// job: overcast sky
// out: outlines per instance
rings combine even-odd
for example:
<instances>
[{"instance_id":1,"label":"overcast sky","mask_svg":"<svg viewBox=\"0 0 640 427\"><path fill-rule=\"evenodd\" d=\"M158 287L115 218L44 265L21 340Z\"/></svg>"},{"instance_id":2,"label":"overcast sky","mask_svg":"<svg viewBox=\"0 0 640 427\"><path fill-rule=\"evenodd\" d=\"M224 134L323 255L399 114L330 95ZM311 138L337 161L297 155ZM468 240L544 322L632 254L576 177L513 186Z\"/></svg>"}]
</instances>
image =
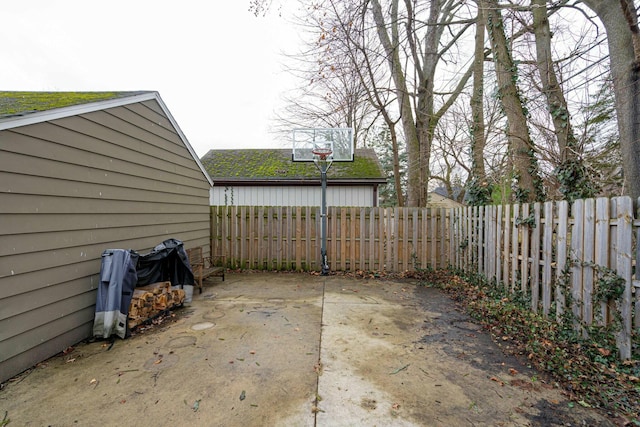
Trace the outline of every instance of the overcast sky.
<instances>
[{"instance_id":1,"label":"overcast sky","mask_svg":"<svg viewBox=\"0 0 640 427\"><path fill-rule=\"evenodd\" d=\"M264 17L256 17L248 11L248 0L228 0L224 1L188 0L182 2L161 0L112 0L106 3L83 0L0 1L0 41L0 90L53 91L99 91L154 90L158 92L198 155L202 157L209 149L238 148L289 148L269 131L274 112L284 92L294 86L283 71L281 52L295 49L296 33L276 12Z\"/></svg>"}]
</instances>

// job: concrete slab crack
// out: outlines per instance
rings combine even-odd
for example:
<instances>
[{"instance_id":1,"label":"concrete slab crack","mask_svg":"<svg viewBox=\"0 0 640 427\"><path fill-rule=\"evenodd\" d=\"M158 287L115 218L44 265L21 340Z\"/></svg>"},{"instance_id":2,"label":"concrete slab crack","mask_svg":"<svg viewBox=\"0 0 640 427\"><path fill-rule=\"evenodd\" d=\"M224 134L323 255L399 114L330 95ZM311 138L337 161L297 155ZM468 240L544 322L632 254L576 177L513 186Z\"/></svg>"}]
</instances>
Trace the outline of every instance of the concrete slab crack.
<instances>
[{"instance_id":1,"label":"concrete slab crack","mask_svg":"<svg viewBox=\"0 0 640 427\"><path fill-rule=\"evenodd\" d=\"M326 278L323 282L322 293L322 301L321 306L319 339L318 346L318 359L317 364L313 367L317 375L315 395L313 406L312 410L314 415L314 427L317 427L317 415L320 411L319 405L321 400L321 396L319 394L319 387L320 377L322 374L322 340L323 334L324 316L325 298Z\"/></svg>"}]
</instances>

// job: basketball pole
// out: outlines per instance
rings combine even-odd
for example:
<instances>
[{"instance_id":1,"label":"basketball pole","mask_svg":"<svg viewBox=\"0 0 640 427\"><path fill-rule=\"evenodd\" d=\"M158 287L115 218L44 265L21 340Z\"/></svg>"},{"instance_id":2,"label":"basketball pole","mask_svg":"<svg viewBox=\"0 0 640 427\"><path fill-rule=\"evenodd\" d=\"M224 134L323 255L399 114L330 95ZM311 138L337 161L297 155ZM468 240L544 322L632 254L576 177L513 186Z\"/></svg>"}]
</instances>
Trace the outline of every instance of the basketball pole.
<instances>
[{"instance_id":1,"label":"basketball pole","mask_svg":"<svg viewBox=\"0 0 640 427\"><path fill-rule=\"evenodd\" d=\"M330 270L329 268L327 252L327 206L326 199L327 177L327 172L333 162L327 159L327 154L323 155L316 155L315 163L321 174L321 186L322 190L321 195L321 275L328 275Z\"/></svg>"},{"instance_id":2,"label":"basketball pole","mask_svg":"<svg viewBox=\"0 0 640 427\"><path fill-rule=\"evenodd\" d=\"M322 275L328 275L330 271L327 250L328 221L327 200L327 187L328 183L327 172L334 161L345 162L354 162L354 140L352 128L302 128L293 130L293 141L292 162L306 162L313 161L321 174L321 190L320 225L321 255L320 265Z\"/></svg>"},{"instance_id":3,"label":"basketball pole","mask_svg":"<svg viewBox=\"0 0 640 427\"><path fill-rule=\"evenodd\" d=\"M322 264L321 275L329 275L329 269L326 244L327 246L327 221L328 223L327 214L326 196L327 178L327 172L328 168L331 164L324 160L322 161L323 165L321 172L322 197L321 218L321 256Z\"/></svg>"}]
</instances>

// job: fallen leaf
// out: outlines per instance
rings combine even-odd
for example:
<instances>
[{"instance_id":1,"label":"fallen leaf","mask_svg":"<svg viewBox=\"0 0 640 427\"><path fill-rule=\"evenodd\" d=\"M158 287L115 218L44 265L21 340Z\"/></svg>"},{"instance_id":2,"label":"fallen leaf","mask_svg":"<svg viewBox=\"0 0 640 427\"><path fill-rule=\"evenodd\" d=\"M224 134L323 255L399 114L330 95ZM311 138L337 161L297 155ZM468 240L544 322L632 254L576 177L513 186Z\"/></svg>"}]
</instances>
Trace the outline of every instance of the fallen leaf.
<instances>
[{"instance_id":1,"label":"fallen leaf","mask_svg":"<svg viewBox=\"0 0 640 427\"><path fill-rule=\"evenodd\" d=\"M408 364L404 366L399 368L394 371L388 374L390 375L394 375L400 372L401 371L405 370L411 365L409 364Z\"/></svg>"},{"instance_id":2,"label":"fallen leaf","mask_svg":"<svg viewBox=\"0 0 640 427\"><path fill-rule=\"evenodd\" d=\"M90 383L91 384L96 384L97 382L97 378L96 380L95 378L91 380Z\"/></svg>"},{"instance_id":3,"label":"fallen leaf","mask_svg":"<svg viewBox=\"0 0 640 427\"><path fill-rule=\"evenodd\" d=\"M154 364L160 364L162 361L162 359L159 359L155 361Z\"/></svg>"},{"instance_id":4,"label":"fallen leaf","mask_svg":"<svg viewBox=\"0 0 640 427\"><path fill-rule=\"evenodd\" d=\"M397 410L400 408L400 404L396 403L395 402L392 406L392 409Z\"/></svg>"},{"instance_id":5,"label":"fallen leaf","mask_svg":"<svg viewBox=\"0 0 640 427\"><path fill-rule=\"evenodd\" d=\"M490 378L491 380L496 382L500 384L502 386L504 386L504 382L503 382L498 378L494 376Z\"/></svg>"},{"instance_id":6,"label":"fallen leaf","mask_svg":"<svg viewBox=\"0 0 640 427\"><path fill-rule=\"evenodd\" d=\"M581 400L577 402L579 403L579 404L584 407L590 408L592 406L586 402L582 400Z\"/></svg>"},{"instance_id":7,"label":"fallen leaf","mask_svg":"<svg viewBox=\"0 0 640 427\"><path fill-rule=\"evenodd\" d=\"M517 375L518 373L518 371L517 370L513 368L509 368L509 374L513 376Z\"/></svg>"}]
</instances>

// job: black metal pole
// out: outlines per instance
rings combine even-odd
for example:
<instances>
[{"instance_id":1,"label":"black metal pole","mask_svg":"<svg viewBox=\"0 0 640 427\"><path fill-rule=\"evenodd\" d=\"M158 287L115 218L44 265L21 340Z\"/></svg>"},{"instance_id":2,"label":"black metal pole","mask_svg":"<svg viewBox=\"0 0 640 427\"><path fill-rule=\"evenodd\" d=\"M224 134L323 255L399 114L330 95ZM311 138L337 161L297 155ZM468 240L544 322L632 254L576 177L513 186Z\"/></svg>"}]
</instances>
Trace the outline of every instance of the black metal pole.
<instances>
[{"instance_id":1,"label":"black metal pole","mask_svg":"<svg viewBox=\"0 0 640 427\"><path fill-rule=\"evenodd\" d=\"M327 240L327 213L326 198L327 176L327 171L328 169L326 160L321 162L320 172L321 172L322 197L321 214L321 275L329 275L329 269L326 244Z\"/></svg>"}]
</instances>

